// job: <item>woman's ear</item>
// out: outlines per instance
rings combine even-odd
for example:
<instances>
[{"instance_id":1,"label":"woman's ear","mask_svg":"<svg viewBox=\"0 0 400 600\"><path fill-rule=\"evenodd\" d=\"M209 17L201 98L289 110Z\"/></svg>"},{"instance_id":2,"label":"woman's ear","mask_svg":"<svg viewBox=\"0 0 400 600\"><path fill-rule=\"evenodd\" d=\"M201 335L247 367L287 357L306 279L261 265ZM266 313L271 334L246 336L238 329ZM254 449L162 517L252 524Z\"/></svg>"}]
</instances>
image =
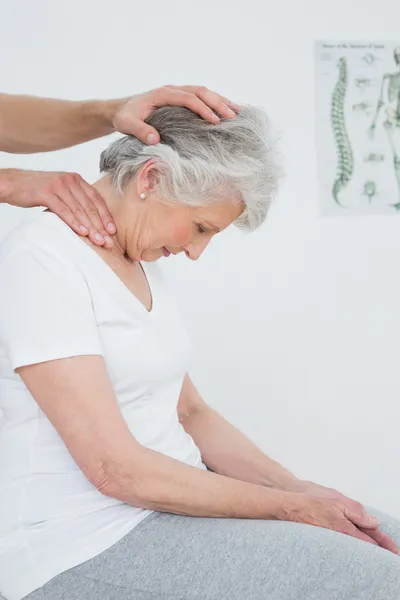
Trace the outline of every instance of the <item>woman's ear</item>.
<instances>
[{"instance_id":1,"label":"woman's ear","mask_svg":"<svg viewBox=\"0 0 400 600\"><path fill-rule=\"evenodd\" d=\"M157 159L151 159L146 162L140 170L137 177L137 182L138 194L143 193L148 193L154 191L155 188L158 181Z\"/></svg>"}]
</instances>

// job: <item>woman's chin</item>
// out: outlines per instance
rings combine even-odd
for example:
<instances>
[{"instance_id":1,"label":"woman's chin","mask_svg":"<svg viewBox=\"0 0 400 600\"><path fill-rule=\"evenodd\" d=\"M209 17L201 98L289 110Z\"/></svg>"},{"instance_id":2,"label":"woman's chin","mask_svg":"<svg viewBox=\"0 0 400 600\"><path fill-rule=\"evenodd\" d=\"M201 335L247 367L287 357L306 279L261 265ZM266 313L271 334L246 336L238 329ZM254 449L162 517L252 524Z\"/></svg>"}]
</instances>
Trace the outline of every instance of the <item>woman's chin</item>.
<instances>
[{"instance_id":1,"label":"woman's chin","mask_svg":"<svg viewBox=\"0 0 400 600\"><path fill-rule=\"evenodd\" d=\"M158 250L152 250L148 251L145 251L141 256L140 261L149 262L154 262L158 260L164 256L162 251Z\"/></svg>"}]
</instances>

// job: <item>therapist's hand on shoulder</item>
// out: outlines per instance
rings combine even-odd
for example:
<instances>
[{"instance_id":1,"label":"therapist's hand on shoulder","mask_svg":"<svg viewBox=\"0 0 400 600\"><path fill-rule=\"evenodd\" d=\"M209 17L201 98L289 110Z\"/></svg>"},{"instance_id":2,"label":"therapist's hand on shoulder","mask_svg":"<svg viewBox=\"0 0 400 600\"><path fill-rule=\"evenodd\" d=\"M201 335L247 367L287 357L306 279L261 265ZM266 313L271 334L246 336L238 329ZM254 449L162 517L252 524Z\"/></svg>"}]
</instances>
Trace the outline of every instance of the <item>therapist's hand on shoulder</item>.
<instances>
[{"instance_id":1,"label":"therapist's hand on shoulder","mask_svg":"<svg viewBox=\"0 0 400 600\"><path fill-rule=\"evenodd\" d=\"M7 191L6 196L6 202L11 205L24 208L30 208L40 206L46 207L56 214L78 234L82 236L88 236L93 243L111 248L113 244L111 236L117 231L112 217L103 199L96 190L77 173L63 172L49 172L12 169L7 169L5 175Z\"/></svg>"}]
</instances>

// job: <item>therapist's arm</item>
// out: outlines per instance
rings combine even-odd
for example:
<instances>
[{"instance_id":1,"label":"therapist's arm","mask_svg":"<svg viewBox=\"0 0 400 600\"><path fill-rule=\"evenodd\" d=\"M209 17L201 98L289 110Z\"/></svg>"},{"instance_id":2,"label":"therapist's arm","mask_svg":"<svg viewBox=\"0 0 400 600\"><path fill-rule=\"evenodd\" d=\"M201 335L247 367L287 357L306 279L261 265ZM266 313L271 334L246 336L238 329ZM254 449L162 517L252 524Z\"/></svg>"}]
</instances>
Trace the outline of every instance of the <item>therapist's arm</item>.
<instances>
[{"instance_id":1,"label":"therapist's arm","mask_svg":"<svg viewBox=\"0 0 400 600\"><path fill-rule=\"evenodd\" d=\"M134 135L145 143L154 144L160 142L159 133L145 121L156 108L165 105L186 107L197 113L203 118L214 123L220 120L216 114L226 118L234 118L239 107L224 97L202 86L165 86L129 98L105 100L71 101L5 94L0 94L0 151L12 153L30 153L50 151L72 146L116 131ZM28 171L17 169L0 169L0 202L24 208L43 206L48 208L62 219L78 234L84 236L88 235L93 243L110 249L114 244L110 235L116 232L115 224L104 200L78 173Z\"/></svg>"},{"instance_id":2,"label":"therapist's arm","mask_svg":"<svg viewBox=\"0 0 400 600\"><path fill-rule=\"evenodd\" d=\"M103 358L99 356L80 356L21 367L17 371L40 407L46 414L63 440L75 461L92 484L102 493L137 507L191 516L273 519L287 518L287 509L291 504L291 494L238 480L190 466L139 444L131 433L119 409L112 386L109 380Z\"/></svg>"},{"instance_id":3,"label":"therapist's arm","mask_svg":"<svg viewBox=\"0 0 400 600\"><path fill-rule=\"evenodd\" d=\"M0 151L12 153L33 153L51 151L69 147L118 131L136 136L145 143L154 144L159 142L159 133L145 121L157 107L167 105L187 107L212 123L220 121L215 112L226 118L232 118L237 115L232 109L238 110L239 107L220 95L202 86L165 86L135 96L117 99L102 100L73 101L18 95L0 94Z\"/></svg>"},{"instance_id":4,"label":"therapist's arm","mask_svg":"<svg viewBox=\"0 0 400 600\"><path fill-rule=\"evenodd\" d=\"M68 147L88 141L111 133L114 129L107 117L107 104L94 101L71 101L10 94L0 94L0 150L11 153L33 153L50 151Z\"/></svg>"}]
</instances>

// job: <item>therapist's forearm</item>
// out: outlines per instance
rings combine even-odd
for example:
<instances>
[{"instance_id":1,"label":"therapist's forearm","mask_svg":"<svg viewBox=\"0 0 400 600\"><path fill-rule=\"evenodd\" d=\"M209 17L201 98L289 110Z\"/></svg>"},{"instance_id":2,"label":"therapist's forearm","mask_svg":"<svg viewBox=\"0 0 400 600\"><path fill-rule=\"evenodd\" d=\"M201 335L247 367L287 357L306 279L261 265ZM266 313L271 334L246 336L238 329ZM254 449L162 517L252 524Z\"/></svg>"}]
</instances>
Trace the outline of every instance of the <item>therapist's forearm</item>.
<instances>
[{"instance_id":1,"label":"therapist's forearm","mask_svg":"<svg viewBox=\"0 0 400 600\"><path fill-rule=\"evenodd\" d=\"M292 473L267 456L248 438L214 410L207 406L194 411L181 421L186 432L190 434L201 452L204 464L213 471L219 474L251 483L262 485L287 491L301 491L303 482L295 477Z\"/></svg>"},{"instance_id":2,"label":"therapist's forearm","mask_svg":"<svg viewBox=\"0 0 400 600\"><path fill-rule=\"evenodd\" d=\"M126 100L106 100L71 101L18 95L0 94L0 151L12 153L30 153L51 151L73 146L114 132L111 121L117 107Z\"/></svg>"},{"instance_id":3,"label":"therapist's forearm","mask_svg":"<svg viewBox=\"0 0 400 600\"><path fill-rule=\"evenodd\" d=\"M12 192L12 172L17 170L9 169L0 169L0 203L4 202L7 203L10 196Z\"/></svg>"}]
</instances>

